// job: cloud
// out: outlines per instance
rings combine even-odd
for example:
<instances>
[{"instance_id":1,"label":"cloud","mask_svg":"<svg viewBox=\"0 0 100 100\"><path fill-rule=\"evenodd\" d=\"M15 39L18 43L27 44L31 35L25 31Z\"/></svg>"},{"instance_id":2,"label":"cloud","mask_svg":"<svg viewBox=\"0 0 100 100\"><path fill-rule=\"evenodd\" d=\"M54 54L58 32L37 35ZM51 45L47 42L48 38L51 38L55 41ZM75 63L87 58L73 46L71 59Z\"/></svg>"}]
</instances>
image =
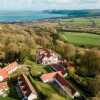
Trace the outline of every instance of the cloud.
<instances>
[{"instance_id":1,"label":"cloud","mask_svg":"<svg viewBox=\"0 0 100 100\"><path fill-rule=\"evenodd\" d=\"M96 9L100 9L100 0L0 0L0 10L38 10L42 9L40 10L45 9L92 9L92 8Z\"/></svg>"}]
</instances>

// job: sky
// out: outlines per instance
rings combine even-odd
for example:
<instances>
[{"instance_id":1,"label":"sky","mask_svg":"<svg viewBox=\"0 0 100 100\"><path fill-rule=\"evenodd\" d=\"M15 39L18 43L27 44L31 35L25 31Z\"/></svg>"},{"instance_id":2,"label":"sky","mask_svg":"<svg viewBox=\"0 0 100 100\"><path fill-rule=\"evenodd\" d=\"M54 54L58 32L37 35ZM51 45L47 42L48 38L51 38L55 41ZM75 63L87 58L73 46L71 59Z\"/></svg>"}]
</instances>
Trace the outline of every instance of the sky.
<instances>
[{"instance_id":1,"label":"sky","mask_svg":"<svg viewBox=\"0 0 100 100\"><path fill-rule=\"evenodd\" d=\"M70 10L75 9L100 9L100 0L0 0L0 10L40 10L55 9L72 9Z\"/></svg>"}]
</instances>

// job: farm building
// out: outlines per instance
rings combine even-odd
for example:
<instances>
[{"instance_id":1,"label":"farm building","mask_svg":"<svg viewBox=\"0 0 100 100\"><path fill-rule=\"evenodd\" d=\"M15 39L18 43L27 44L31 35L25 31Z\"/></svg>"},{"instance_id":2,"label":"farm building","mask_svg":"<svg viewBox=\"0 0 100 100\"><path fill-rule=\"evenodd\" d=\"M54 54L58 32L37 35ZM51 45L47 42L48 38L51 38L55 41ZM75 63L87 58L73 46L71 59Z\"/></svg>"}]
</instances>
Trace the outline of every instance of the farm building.
<instances>
[{"instance_id":1,"label":"farm building","mask_svg":"<svg viewBox=\"0 0 100 100\"><path fill-rule=\"evenodd\" d=\"M7 64L9 65L5 67L0 69L0 81L3 81L8 79L9 78L9 74L13 73L15 70L16 72L16 70L18 67L18 63L17 62L13 62L9 64Z\"/></svg>"},{"instance_id":2,"label":"farm building","mask_svg":"<svg viewBox=\"0 0 100 100\"><path fill-rule=\"evenodd\" d=\"M21 94L22 95L21 99L22 97L22 100L33 100L37 99L37 94L35 90L29 80L25 74L23 74L17 78L18 82L17 80L17 92Z\"/></svg>"},{"instance_id":3,"label":"farm building","mask_svg":"<svg viewBox=\"0 0 100 100\"><path fill-rule=\"evenodd\" d=\"M75 87L74 89L74 87L69 81L64 79L62 74L59 70L59 72L54 72L46 74L45 74L40 77L43 82L45 83L49 82L47 83L53 83L55 85L66 94L70 96L72 98L74 98L80 96L80 94L77 90Z\"/></svg>"},{"instance_id":4,"label":"farm building","mask_svg":"<svg viewBox=\"0 0 100 100\"><path fill-rule=\"evenodd\" d=\"M37 50L37 54L36 59L37 57L37 62L42 64L45 65L54 64L59 63L60 59L60 56L56 53L51 50L45 49L40 48L40 49Z\"/></svg>"}]
</instances>

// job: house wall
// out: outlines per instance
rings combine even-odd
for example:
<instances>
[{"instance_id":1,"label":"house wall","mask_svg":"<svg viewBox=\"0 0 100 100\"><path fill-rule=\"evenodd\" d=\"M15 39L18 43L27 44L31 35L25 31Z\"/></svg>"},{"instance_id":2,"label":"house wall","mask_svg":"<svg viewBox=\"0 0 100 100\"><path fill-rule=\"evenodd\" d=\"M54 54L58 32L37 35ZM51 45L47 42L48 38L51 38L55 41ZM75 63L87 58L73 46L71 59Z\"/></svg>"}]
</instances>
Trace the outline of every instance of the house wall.
<instances>
[{"instance_id":1,"label":"house wall","mask_svg":"<svg viewBox=\"0 0 100 100\"><path fill-rule=\"evenodd\" d=\"M47 80L42 80L44 83L51 82L55 79L52 78Z\"/></svg>"},{"instance_id":2,"label":"house wall","mask_svg":"<svg viewBox=\"0 0 100 100\"><path fill-rule=\"evenodd\" d=\"M0 82L4 80L4 79L1 75L0 78Z\"/></svg>"},{"instance_id":3,"label":"house wall","mask_svg":"<svg viewBox=\"0 0 100 100\"><path fill-rule=\"evenodd\" d=\"M37 95L32 93L28 96L28 100L33 100L37 99Z\"/></svg>"},{"instance_id":4,"label":"house wall","mask_svg":"<svg viewBox=\"0 0 100 100\"><path fill-rule=\"evenodd\" d=\"M58 58L51 57L47 58L49 57L44 57L42 60L42 64L45 65L53 64L58 63Z\"/></svg>"}]
</instances>

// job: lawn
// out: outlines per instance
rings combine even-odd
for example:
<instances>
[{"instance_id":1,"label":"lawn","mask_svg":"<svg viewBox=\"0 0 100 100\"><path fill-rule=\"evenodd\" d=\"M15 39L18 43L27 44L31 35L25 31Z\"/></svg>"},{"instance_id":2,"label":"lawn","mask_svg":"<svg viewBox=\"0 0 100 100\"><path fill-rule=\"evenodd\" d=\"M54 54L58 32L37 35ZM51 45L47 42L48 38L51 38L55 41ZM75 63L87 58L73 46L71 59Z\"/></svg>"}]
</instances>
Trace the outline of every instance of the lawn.
<instances>
[{"instance_id":1,"label":"lawn","mask_svg":"<svg viewBox=\"0 0 100 100\"><path fill-rule=\"evenodd\" d=\"M71 32L63 32L65 33L61 34L64 39L65 40L71 43L79 45L90 46L99 46L100 48L100 35L91 34L87 33L83 33Z\"/></svg>"},{"instance_id":2,"label":"lawn","mask_svg":"<svg viewBox=\"0 0 100 100\"><path fill-rule=\"evenodd\" d=\"M31 70L30 71L32 75L33 76L37 76L43 74L41 73L46 73L47 72L44 67L43 65L39 64L36 63L27 59L24 63L26 65L30 65L31 66Z\"/></svg>"}]
</instances>

